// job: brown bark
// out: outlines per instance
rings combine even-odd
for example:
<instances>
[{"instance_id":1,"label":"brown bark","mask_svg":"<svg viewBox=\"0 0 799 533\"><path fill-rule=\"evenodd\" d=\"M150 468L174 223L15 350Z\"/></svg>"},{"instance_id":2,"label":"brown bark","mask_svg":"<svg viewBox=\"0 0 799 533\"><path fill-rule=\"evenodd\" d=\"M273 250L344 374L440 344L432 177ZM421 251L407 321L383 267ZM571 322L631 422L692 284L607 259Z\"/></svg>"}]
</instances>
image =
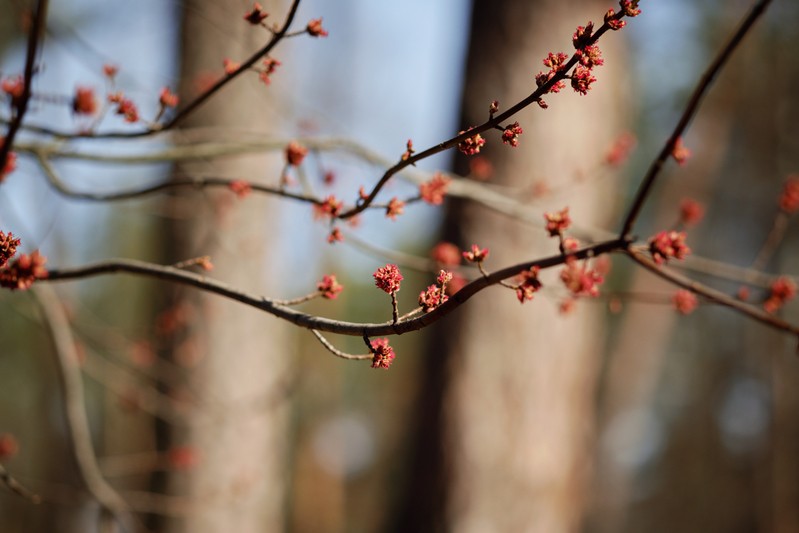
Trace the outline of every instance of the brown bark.
<instances>
[{"instance_id":1,"label":"brown bark","mask_svg":"<svg viewBox=\"0 0 799 533\"><path fill-rule=\"evenodd\" d=\"M189 495L192 510L175 523L174 530L197 532L240 531L277 531L282 529L286 483L284 465L286 426L283 398L290 354L288 332L284 323L230 301L189 290L178 290L177 308L188 310L190 318L173 341L172 359L179 363L197 365L189 371L190 386L198 393L200 407L186 415L191 427L185 435L173 435L171 445L187 443L198 451L199 465L184 477L174 476L170 492ZM279 292L273 254L266 253L280 235L275 229L280 209L277 201L260 197L240 200L227 190L174 197L172 204L176 219L171 237L176 260L210 254L214 267L212 277L229 281L253 293L272 294ZM272 35L262 29L252 27L229 11L232 6L209 0L193 0L182 5L181 96L193 95L204 78L222 76L222 58L238 61L262 46ZM251 135L279 135L285 101L272 87L264 87L254 73L230 84L188 119L176 135L179 140L199 135L230 139ZM178 175L211 175L277 183L283 164L282 153L194 163L177 168ZM275 19L286 11L286 2L261 2Z\"/></svg>"},{"instance_id":2,"label":"brown bark","mask_svg":"<svg viewBox=\"0 0 799 533\"><path fill-rule=\"evenodd\" d=\"M541 280L551 289L521 306L511 290L489 290L457 314L457 325L450 323L449 376L444 402L447 460L450 470L446 519L453 531L576 531L580 526L590 471L595 388L604 338L601 306L580 303L570 316L559 316L557 294L562 294L556 271L543 273ZM623 59L617 51L618 35L610 34L600 42L607 64L597 70L598 83L586 97L568 91L546 97L550 109L527 109L517 117L524 129L517 150L501 144L498 134L489 136L484 153L494 165L494 183L529 191L538 180L556 188L583 172L585 182L571 187L561 197L548 196L531 204L531 210L556 211L568 205L574 220L583 227L608 223L612 192L592 174L607 148L623 128L623 79L618 77ZM575 27L600 18L606 5L595 2L511 1L498 6L477 1L475 8L464 98L464 127L485 120L491 100L500 100L500 109L532 92L536 70L544 70L540 60L550 51L571 51L571 37ZM450 223L458 228L464 246L475 242L492 250L485 267L511 264L529 258L557 253L557 242L547 237L542 224L529 226L474 205L462 205L450 212Z\"/></svg>"}]
</instances>

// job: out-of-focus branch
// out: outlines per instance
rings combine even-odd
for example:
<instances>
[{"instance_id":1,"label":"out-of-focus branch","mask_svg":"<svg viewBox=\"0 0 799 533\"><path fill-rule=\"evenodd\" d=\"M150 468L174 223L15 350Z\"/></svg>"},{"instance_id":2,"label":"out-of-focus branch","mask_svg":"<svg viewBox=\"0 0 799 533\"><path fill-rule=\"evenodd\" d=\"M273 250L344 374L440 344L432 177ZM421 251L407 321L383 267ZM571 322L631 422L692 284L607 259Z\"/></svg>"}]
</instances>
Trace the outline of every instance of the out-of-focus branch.
<instances>
[{"instance_id":1,"label":"out-of-focus branch","mask_svg":"<svg viewBox=\"0 0 799 533\"><path fill-rule=\"evenodd\" d=\"M658 155L651 164L626 215L619 236L624 237L629 236L655 182L659 176L666 162L673 152L676 144L685 131L698 110L701 103L715 78L727 62L734 51L771 2L771 0L759 0L753 7L741 23L737 31L733 34L703 75L691 96L677 124Z\"/></svg>"},{"instance_id":2,"label":"out-of-focus branch","mask_svg":"<svg viewBox=\"0 0 799 533\"><path fill-rule=\"evenodd\" d=\"M129 506L107 482L100 471L94 451L84 398L84 393L81 373L78 363L78 356L68 320L59 299L52 288L40 285L32 288L35 299L39 306L45 324L52 338L63 399L66 423L72 453L82 480L88 491L107 512L114 516L118 524L124 527L131 515Z\"/></svg>"},{"instance_id":3,"label":"out-of-focus branch","mask_svg":"<svg viewBox=\"0 0 799 533\"><path fill-rule=\"evenodd\" d=\"M0 463L0 480L4 484L13 492L25 499L35 504L41 503L41 497L28 489L11 475L2 463Z\"/></svg>"},{"instance_id":4,"label":"out-of-focus branch","mask_svg":"<svg viewBox=\"0 0 799 533\"><path fill-rule=\"evenodd\" d=\"M8 156L17 133L21 127L31 96L31 89L38 47L45 29L49 0L38 0L29 33L23 79L22 94L17 98L12 99L12 105L14 109L3 143L0 147L0 169L5 168Z\"/></svg>"},{"instance_id":5,"label":"out-of-focus branch","mask_svg":"<svg viewBox=\"0 0 799 533\"><path fill-rule=\"evenodd\" d=\"M628 257L651 272L671 283L693 292L709 300L733 309L755 320L774 328L799 336L799 328L767 312L760 308L739 300L722 292L685 277L669 269L665 269L646 256L642 253L631 248L625 251Z\"/></svg>"}]
</instances>

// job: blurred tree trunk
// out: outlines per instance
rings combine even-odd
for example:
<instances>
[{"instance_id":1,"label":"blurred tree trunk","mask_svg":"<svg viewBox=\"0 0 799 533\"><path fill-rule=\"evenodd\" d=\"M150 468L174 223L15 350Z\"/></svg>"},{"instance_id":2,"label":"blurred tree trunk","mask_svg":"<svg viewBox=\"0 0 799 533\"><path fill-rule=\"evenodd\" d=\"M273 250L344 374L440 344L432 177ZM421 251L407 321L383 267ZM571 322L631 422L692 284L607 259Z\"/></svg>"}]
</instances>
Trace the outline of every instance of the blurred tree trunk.
<instances>
[{"instance_id":1,"label":"blurred tree trunk","mask_svg":"<svg viewBox=\"0 0 799 533\"><path fill-rule=\"evenodd\" d=\"M286 481L283 470L287 419L281 407L290 352L286 327L282 322L237 303L191 289L179 288L171 309L180 327L173 332L171 358L176 364L189 367L190 386L199 400L199 406L187 414L188 432L162 427L160 433L161 447L189 446L199 463L186 474L174 474L168 482L171 495L187 494L190 499L189 511L170 529L195 533L227 531L278 531L282 530ZM214 266L212 276L255 294L277 293L275 266L266 261L278 255L266 253L280 236L274 229L280 210L275 201L261 197L238 198L229 191L216 190L173 197L171 210L174 217L168 246L177 261L209 254ZM243 22L242 15L250 5L238 3L239 10L212 0L191 0L182 4L180 95L184 101L198 92L198 86L221 77L223 58L238 62L265 44L272 34ZM286 115L278 93L262 84L254 74L237 79L183 123L178 140L203 137L230 141L244 135L279 135L280 121L272 115ZM283 163L281 153L187 163L176 168L177 175L210 175L277 183ZM261 2L276 20L285 13L286 2ZM181 391L170 391L179 399Z\"/></svg>"},{"instance_id":2,"label":"blurred tree trunk","mask_svg":"<svg viewBox=\"0 0 799 533\"><path fill-rule=\"evenodd\" d=\"M799 527L797 450L799 446L799 395L794 384L799 365L793 355L796 340L723 309L705 304L685 320L662 308L637 305L626 313L611 353L602 405L603 441L625 443L619 450L607 445L598 464L596 513L593 532L639 531L797 531ZM797 150L790 148L798 137L795 97L799 83L799 66L788 51L796 36L797 5L775 5L746 38L718 79L685 139L695 152L686 169L669 175L649 210L655 214L653 227L663 228L674 222L680 198L691 197L707 202L707 218L689 234L689 243L697 255L742 266L750 265L769 232L784 177L797 167ZM745 10L734 12L702 9L693 43L708 47L695 53L697 57L712 57ZM766 271L795 274L797 233L793 225ZM633 291L653 287L651 274L636 272L631 285ZM737 284L712 282L732 294ZM676 289L657 284L658 292L671 293ZM739 230L729 232L731 220ZM762 295L753 290L752 302Z\"/></svg>"},{"instance_id":3,"label":"blurred tree trunk","mask_svg":"<svg viewBox=\"0 0 799 533\"><path fill-rule=\"evenodd\" d=\"M411 481L412 489L441 500L446 513L434 513L428 528L463 532L496 531L564 532L580 528L591 453L595 387L604 341L601 306L579 303L571 316L559 316L557 295L562 294L557 271L548 271L541 276L548 292L521 306L512 290L495 288L479 295L436 330L431 376L440 377L436 384L431 378L426 390L439 390L425 414L432 420L421 433L429 451L417 455L417 465L428 465ZM598 68L596 88L584 97L569 90L546 98L550 109L528 109L516 116L524 130L518 149L501 144L498 132L486 134L487 144L482 153L494 166L493 183L529 192L538 181L557 189L583 171L586 182L570 187L562 197L547 196L530 205L533 212L555 211L569 205L573 219L583 227L610 222L612 191L591 174L623 127L622 58L618 52L619 34L609 34L600 42L607 64ZM569 2L512 0L499 5L475 1L463 107L463 127L485 121L491 101L499 99L501 111L530 93L535 87L534 77L548 51L572 51L571 37L577 25L600 20L608 5L592 1ZM487 270L558 252L557 242L547 237L543 224L524 224L475 205L452 202L443 238L468 246L473 243L490 248ZM443 431L443 448L431 447L429 439ZM439 480L430 493L426 492L431 478Z\"/></svg>"}]
</instances>

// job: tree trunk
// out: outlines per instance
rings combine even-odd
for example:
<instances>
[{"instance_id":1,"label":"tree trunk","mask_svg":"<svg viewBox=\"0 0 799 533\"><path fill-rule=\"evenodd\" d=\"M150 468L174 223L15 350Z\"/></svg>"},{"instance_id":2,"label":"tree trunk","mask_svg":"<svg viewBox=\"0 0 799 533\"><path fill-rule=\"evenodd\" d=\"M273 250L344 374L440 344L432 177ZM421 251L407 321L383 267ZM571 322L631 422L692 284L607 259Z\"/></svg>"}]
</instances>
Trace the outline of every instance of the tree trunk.
<instances>
[{"instance_id":1,"label":"tree trunk","mask_svg":"<svg viewBox=\"0 0 799 533\"><path fill-rule=\"evenodd\" d=\"M290 352L287 328L282 322L234 302L189 289L178 289L178 300L172 309L190 315L183 329L175 332L171 360L191 368L190 383L200 400L200 407L188 414L189 430L181 435L172 431L170 446L188 444L200 462L185 477L173 476L170 492L190 496L190 509L173 529L195 533L227 531L280 531L283 526L286 481L283 469L287 422L282 404ZM278 286L273 254L267 253L280 235L275 230L280 211L279 202L259 196L239 199L230 191L206 191L174 198L172 205L175 216L170 245L178 261L209 254L215 269L209 274L255 294L277 294ZM183 4L180 92L184 99L197 92L199 83L223 75L223 58L238 62L265 44L272 34L247 24L239 13L213 0L191 0ZM179 136L211 135L216 139L232 140L243 135L279 135L280 121L275 115L285 116L285 108L276 106L281 96L271 87L265 87L254 73L232 82L182 125ZM277 183L283 164L282 153L197 162L179 166L177 175L209 175ZM275 19L285 13L285 2L261 2Z\"/></svg>"},{"instance_id":2,"label":"tree trunk","mask_svg":"<svg viewBox=\"0 0 799 533\"><path fill-rule=\"evenodd\" d=\"M579 530L590 471L595 389L604 344L602 306L580 302L568 317L558 314L558 296L565 294L556 271L546 271L540 276L547 289L522 306L512 291L495 288L477 297L456 314L447 331L449 368L443 407L449 474L446 520L453 532L499 531L562 532ZM618 34L607 35L599 43L607 64L595 70L598 81L586 97L568 90L546 97L549 109L530 108L516 116L524 130L518 149L501 144L498 133L488 136L484 154L494 166L494 184L530 191L538 181L564 191L531 201L531 210L557 211L568 205L575 224L586 227L612 223L612 191L593 174L614 137L622 131L624 115ZM491 100L499 100L502 111L535 89L534 77L548 51L572 53L571 37L577 26L600 20L607 5L595 2L518 1L503 2L501 9L489 3L475 2L463 108L464 127L485 121ZM490 248L487 270L559 252L556 240L547 236L543 224L530 226L472 204L454 206L449 215L450 234L466 246L473 243Z\"/></svg>"}]
</instances>

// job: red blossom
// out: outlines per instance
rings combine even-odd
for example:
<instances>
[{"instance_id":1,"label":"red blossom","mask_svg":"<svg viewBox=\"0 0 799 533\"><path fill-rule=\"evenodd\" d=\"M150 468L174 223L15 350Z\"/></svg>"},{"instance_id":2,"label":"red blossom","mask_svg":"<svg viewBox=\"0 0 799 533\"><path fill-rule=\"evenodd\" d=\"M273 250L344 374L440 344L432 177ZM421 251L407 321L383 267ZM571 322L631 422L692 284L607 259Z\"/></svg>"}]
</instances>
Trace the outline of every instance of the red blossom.
<instances>
[{"instance_id":1,"label":"red blossom","mask_svg":"<svg viewBox=\"0 0 799 533\"><path fill-rule=\"evenodd\" d=\"M306 31L312 36L315 37L326 37L330 34L322 27L322 17L317 19L313 19L307 23Z\"/></svg>"},{"instance_id":2,"label":"red blossom","mask_svg":"<svg viewBox=\"0 0 799 533\"><path fill-rule=\"evenodd\" d=\"M251 194L252 190L252 186L248 181L244 180L233 180L228 184L228 188L237 195L241 199L245 198Z\"/></svg>"},{"instance_id":3,"label":"red blossom","mask_svg":"<svg viewBox=\"0 0 799 533\"><path fill-rule=\"evenodd\" d=\"M396 220L396 217L404 213L405 202L402 201L395 197L393 197L389 202L386 207L386 217L392 220Z\"/></svg>"},{"instance_id":4,"label":"red blossom","mask_svg":"<svg viewBox=\"0 0 799 533\"><path fill-rule=\"evenodd\" d=\"M743 301L747 301L749 299L750 295L750 291L749 287L745 286L740 286L737 292L736 291L736 296L739 300Z\"/></svg>"},{"instance_id":5,"label":"red blossom","mask_svg":"<svg viewBox=\"0 0 799 533\"><path fill-rule=\"evenodd\" d=\"M518 122L514 122L513 124L505 128L502 135L502 141L504 144L508 144L514 147L518 147L518 136L524 132Z\"/></svg>"},{"instance_id":6,"label":"red blossom","mask_svg":"<svg viewBox=\"0 0 799 533\"><path fill-rule=\"evenodd\" d=\"M8 152L5 163L1 169L0 167L0 184L4 181L5 177L12 173L16 169L17 165L17 154L14 152ZM4 144L4 138L0 137L0 145Z\"/></svg>"},{"instance_id":7,"label":"red blossom","mask_svg":"<svg viewBox=\"0 0 799 533\"><path fill-rule=\"evenodd\" d=\"M462 255L466 261L471 262L481 262L486 259L489 254L489 248L481 249L476 244L472 244L470 251L466 251L462 252Z\"/></svg>"},{"instance_id":8,"label":"red blossom","mask_svg":"<svg viewBox=\"0 0 799 533\"><path fill-rule=\"evenodd\" d=\"M268 85L272 82L270 77L282 63L278 60L271 58L265 58L262 63L263 63L263 69L259 73L259 77L264 84Z\"/></svg>"},{"instance_id":9,"label":"red blossom","mask_svg":"<svg viewBox=\"0 0 799 533\"><path fill-rule=\"evenodd\" d=\"M704 216L704 208L701 203L691 198L686 198L681 200L680 207L680 222L686 226L692 226L700 222Z\"/></svg>"},{"instance_id":10,"label":"red blossom","mask_svg":"<svg viewBox=\"0 0 799 533\"><path fill-rule=\"evenodd\" d=\"M314 205L314 214L315 218L323 218L327 217L332 218L336 217L340 212L344 203L339 200L333 195L328 195L324 201Z\"/></svg>"},{"instance_id":11,"label":"red blossom","mask_svg":"<svg viewBox=\"0 0 799 533\"><path fill-rule=\"evenodd\" d=\"M7 267L0 271L0 286L13 290L24 290L29 288L38 279L46 278L48 274L44 266L47 257L42 256L38 251L34 251L31 255L23 254Z\"/></svg>"},{"instance_id":12,"label":"red blossom","mask_svg":"<svg viewBox=\"0 0 799 533\"><path fill-rule=\"evenodd\" d=\"M232 61L228 58L223 58L223 67L226 74L230 75L237 71L241 67L240 63Z\"/></svg>"},{"instance_id":13,"label":"red blossom","mask_svg":"<svg viewBox=\"0 0 799 533\"><path fill-rule=\"evenodd\" d=\"M611 148L605 156L605 163L611 166L617 167L624 163L628 158L630 153L635 146L636 142L636 138L630 132L625 132L618 137Z\"/></svg>"},{"instance_id":14,"label":"red blossom","mask_svg":"<svg viewBox=\"0 0 799 533\"><path fill-rule=\"evenodd\" d=\"M332 185L335 181L336 175L334 171L330 170L329 170L324 173L323 178L323 183L326 185Z\"/></svg>"},{"instance_id":15,"label":"red blossom","mask_svg":"<svg viewBox=\"0 0 799 533\"><path fill-rule=\"evenodd\" d=\"M164 108L173 108L177 106L179 102L179 98L178 95L170 91L169 87L164 87L161 91L159 97L159 101L160 105Z\"/></svg>"},{"instance_id":16,"label":"red blossom","mask_svg":"<svg viewBox=\"0 0 799 533\"><path fill-rule=\"evenodd\" d=\"M519 284L516 288L517 299L523 304L527 300L532 300L534 295L542 286L541 282L538 279L539 267L535 266L521 273L521 280Z\"/></svg>"},{"instance_id":17,"label":"red blossom","mask_svg":"<svg viewBox=\"0 0 799 533\"><path fill-rule=\"evenodd\" d=\"M552 70L548 72L539 72L535 77L537 86L542 87L548 82L556 75L556 71ZM563 80L559 80L551 86L547 92L553 93L557 93L565 87L565 83ZM539 105L543 108L547 107L543 100L539 100Z\"/></svg>"},{"instance_id":18,"label":"red blossom","mask_svg":"<svg viewBox=\"0 0 799 533\"><path fill-rule=\"evenodd\" d=\"M779 200L779 206L781 210L789 214L799 211L799 174L789 175L786 180L783 191Z\"/></svg>"},{"instance_id":19,"label":"red blossom","mask_svg":"<svg viewBox=\"0 0 799 533\"><path fill-rule=\"evenodd\" d=\"M431 250L430 255L431 258L442 266L456 266L460 264L462 255L458 247L454 244L447 242L440 242Z\"/></svg>"},{"instance_id":20,"label":"red blossom","mask_svg":"<svg viewBox=\"0 0 799 533\"><path fill-rule=\"evenodd\" d=\"M575 49L580 50L587 46L591 38L593 30L593 22L589 21L585 27L579 25L573 35L573 44Z\"/></svg>"},{"instance_id":21,"label":"red blossom","mask_svg":"<svg viewBox=\"0 0 799 533\"><path fill-rule=\"evenodd\" d=\"M170 467L177 470L189 470L197 466L200 460L200 454L194 447L188 446L178 446L169 450L167 454L167 459Z\"/></svg>"},{"instance_id":22,"label":"red blossom","mask_svg":"<svg viewBox=\"0 0 799 533\"><path fill-rule=\"evenodd\" d=\"M629 17L634 17L641 14L641 9L638 8L639 0L620 0L620 6L625 15Z\"/></svg>"},{"instance_id":23,"label":"red blossom","mask_svg":"<svg viewBox=\"0 0 799 533\"><path fill-rule=\"evenodd\" d=\"M381 338L370 341L371 351L373 355L371 367L376 368L388 369L395 358L395 353L392 347L390 347L387 338Z\"/></svg>"},{"instance_id":24,"label":"red blossom","mask_svg":"<svg viewBox=\"0 0 799 533\"><path fill-rule=\"evenodd\" d=\"M684 145L681 137L678 137L676 141L673 149L671 155L679 165L683 165L691 156L692 154L691 150Z\"/></svg>"},{"instance_id":25,"label":"red blossom","mask_svg":"<svg viewBox=\"0 0 799 533\"><path fill-rule=\"evenodd\" d=\"M453 275L451 272L441 269L437 278L437 282L440 286L444 286L448 283L453 279Z\"/></svg>"},{"instance_id":26,"label":"red blossom","mask_svg":"<svg viewBox=\"0 0 799 533\"><path fill-rule=\"evenodd\" d=\"M24 78L20 75L4 79L0 84L0 89L12 98L12 101L21 98L24 91Z\"/></svg>"},{"instance_id":27,"label":"red blossom","mask_svg":"<svg viewBox=\"0 0 799 533\"><path fill-rule=\"evenodd\" d=\"M124 116L124 121L131 123L137 122L139 118L137 106L129 99L125 98L122 93L115 93L109 94L107 98L109 102L117 105L116 114Z\"/></svg>"},{"instance_id":28,"label":"red blossom","mask_svg":"<svg viewBox=\"0 0 799 533\"><path fill-rule=\"evenodd\" d=\"M458 144L459 151L469 156L478 154L486 142L479 133L466 139ZM466 130L459 132L459 135L471 131L471 127Z\"/></svg>"},{"instance_id":29,"label":"red blossom","mask_svg":"<svg viewBox=\"0 0 799 533\"><path fill-rule=\"evenodd\" d=\"M410 139L409 138L406 144L406 150L401 157L402 162L403 161L407 160L412 156L414 152L412 140Z\"/></svg>"},{"instance_id":30,"label":"red blossom","mask_svg":"<svg viewBox=\"0 0 799 533\"><path fill-rule=\"evenodd\" d=\"M329 299L336 299L339 293L343 290L343 286L337 282L336 275L324 275L322 280L317 284L317 288L324 298Z\"/></svg>"},{"instance_id":31,"label":"red blossom","mask_svg":"<svg viewBox=\"0 0 799 533\"><path fill-rule=\"evenodd\" d=\"M470 159L469 162L469 167L470 175L475 179L482 181L489 180L493 174L493 166L487 158L483 156L478 156Z\"/></svg>"},{"instance_id":32,"label":"red blossom","mask_svg":"<svg viewBox=\"0 0 799 533\"><path fill-rule=\"evenodd\" d=\"M567 237L563 239L562 245L565 251L569 252L573 252L579 249L580 245L579 240L573 237ZM601 256L604 257L606 256Z\"/></svg>"},{"instance_id":33,"label":"red blossom","mask_svg":"<svg viewBox=\"0 0 799 533\"><path fill-rule=\"evenodd\" d=\"M601 56L601 51L597 45L591 45L577 51L580 63L587 68L591 69L595 66L600 66L604 64L604 61Z\"/></svg>"},{"instance_id":34,"label":"red blossom","mask_svg":"<svg viewBox=\"0 0 799 533\"><path fill-rule=\"evenodd\" d=\"M621 29L626 26L626 21L617 19L614 9L609 9L604 18L604 20L612 30L617 31Z\"/></svg>"},{"instance_id":35,"label":"red blossom","mask_svg":"<svg viewBox=\"0 0 799 533\"><path fill-rule=\"evenodd\" d=\"M569 208L566 207L562 210L555 213L545 213L544 217L546 221L546 229L550 236L554 236L561 235L571 224L571 220L569 214Z\"/></svg>"},{"instance_id":36,"label":"red blossom","mask_svg":"<svg viewBox=\"0 0 799 533\"><path fill-rule=\"evenodd\" d=\"M776 279L770 286L770 294L763 305L764 309L769 313L774 313L795 297L797 292L797 286L790 278L783 276Z\"/></svg>"},{"instance_id":37,"label":"red blossom","mask_svg":"<svg viewBox=\"0 0 799 533\"><path fill-rule=\"evenodd\" d=\"M448 296L443 292L441 286L437 285L431 285L425 290L420 293L418 301L424 312L430 312L448 300Z\"/></svg>"},{"instance_id":38,"label":"red blossom","mask_svg":"<svg viewBox=\"0 0 799 533\"><path fill-rule=\"evenodd\" d=\"M596 78L591 73L591 69L581 66L576 66L571 76L571 85L574 90L582 95L586 95L591 88L591 84L595 82Z\"/></svg>"},{"instance_id":39,"label":"red blossom","mask_svg":"<svg viewBox=\"0 0 799 533\"><path fill-rule=\"evenodd\" d=\"M259 25L268 17L268 13L265 12L260 4L256 2L253 6L252 10L246 13L243 18L248 22L253 25Z\"/></svg>"},{"instance_id":40,"label":"red blossom","mask_svg":"<svg viewBox=\"0 0 799 533\"><path fill-rule=\"evenodd\" d=\"M649 248L655 263L662 264L666 262L672 257L682 261L691 251L689 247L685 244L686 235L684 232L670 231L663 231L653 236L649 241Z\"/></svg>"},{"instance_id":41,"label":"red blossom","mask_svg":"<svg viewBox=\"0 0 799 533\"><path fill-rule=\"evenodd\" d=\"M547 57L543 61L544 66L548 67L553 71L558 71L564 68L566 63L569 58L568 54L561 52L554 54L551 52L549 52Z\"/></svg>"},{"instance_id":42,"label":"red blossom","mask_svg":"<svg viewBox=\"0 0 799 533\"><path fill-rule=\"evenodd\" d=\"M560 272L560 277L568 290L575 296L584 296L597 297L599 294L599 285L603 284L604 278L595 270L589 269L585 263L580 264L575 257L572 256L567 259L564 269Z\"/></svg>"},{"instance_id":43,"label":"red blossom","mask_svg":"<svg viewBox=\"0 0 799 533\"><path fill-rule=\"evenodd\" d=\"M387 264L386 266L378 268L373 275L376 286L385 292L390 294L400 290L400 282L404 279L398 268L395 264Z\"/></svg>"},{"instance_id":44,"label":"red blossom","mask_svg":"<svg viewBox=\"0 0 799 533\"><path fill-rule=\"evenodd\" d=\"M303 161L309 150L295 141L291 141L287 146L285 150L285 155L287 163L292 166L299 166Z\"/></svg>"},{"instance_id":45,"label":"red blossom","mask_svg":"<svg viewBox=\"0 0 799 533\"><path fill-rule=\"evenodd\" d=\"M15 255L17 247L19 246L21 242L19 238L14 238L13 234L10 231L7 235L2 231L0 229L0 268L5 267L8 261Z\"/></svg>"},{"instance_id":46,"label":"red blossom","mask_svg":"<svg viewBox=\"0 0 799 533\"><path fill-rule=\"evenodd\" d=\"M698 301L695 295L691 292L684 289L679 289L674 295L672 299L675 308L680 314L687 315L693 312L698 305Z\"/></svg>"},{"instance_id":47,"label":"red blossom","mask_svg":"<svg viewBox=\"0 0 799 533\"><path fill-rule=\"evenodd\" d=\"M73 112L77 114L92 115L96 113L98 108L98 103L93 89L88 87L78 87L73 98L72 105Z\"/></svg>"},{"instance_id":48,"label":"red blossom","mask_svg":"<svg viewBox=\"0 0 799 533\"><path fill-rule=\"evenodd\" d=\"M19 445L15 435L8 433L2 433L0 436L0 462L6 461L15 455L19 449Z\"/></svg>"},{"instance_id":49,"label":"red blossom","mask_svg":"<svg viewBox=\"0 0 799 533\"><path fill-rule=\"evenodd\" d=\"M343 242L344 238L339 228L336 227L332 229L327 238L327 242L330 244L337 242Z\"/></svg>"},{"instance_id":50,"label":"red blossom","mask_svg":"<svg viewBox=\"0 0 799 533\"><path fill-rule=\"evenodd\" d=\"M114 78L118 72L118 66L110 64L104 64L103 67L103 74L110 79Z\"/></svg>"},{"instance_id":51,"label":"red blossom","mask_svg":"<svg viewBox=\"0 0 799 533\"><path fill-rule=\"evenodd\" d=\"M447 192L451 179L438 172L428 181L420 184L419 189L420 195L423 201L431 205L441 205Z\"/></svg>"}]
</instances>

